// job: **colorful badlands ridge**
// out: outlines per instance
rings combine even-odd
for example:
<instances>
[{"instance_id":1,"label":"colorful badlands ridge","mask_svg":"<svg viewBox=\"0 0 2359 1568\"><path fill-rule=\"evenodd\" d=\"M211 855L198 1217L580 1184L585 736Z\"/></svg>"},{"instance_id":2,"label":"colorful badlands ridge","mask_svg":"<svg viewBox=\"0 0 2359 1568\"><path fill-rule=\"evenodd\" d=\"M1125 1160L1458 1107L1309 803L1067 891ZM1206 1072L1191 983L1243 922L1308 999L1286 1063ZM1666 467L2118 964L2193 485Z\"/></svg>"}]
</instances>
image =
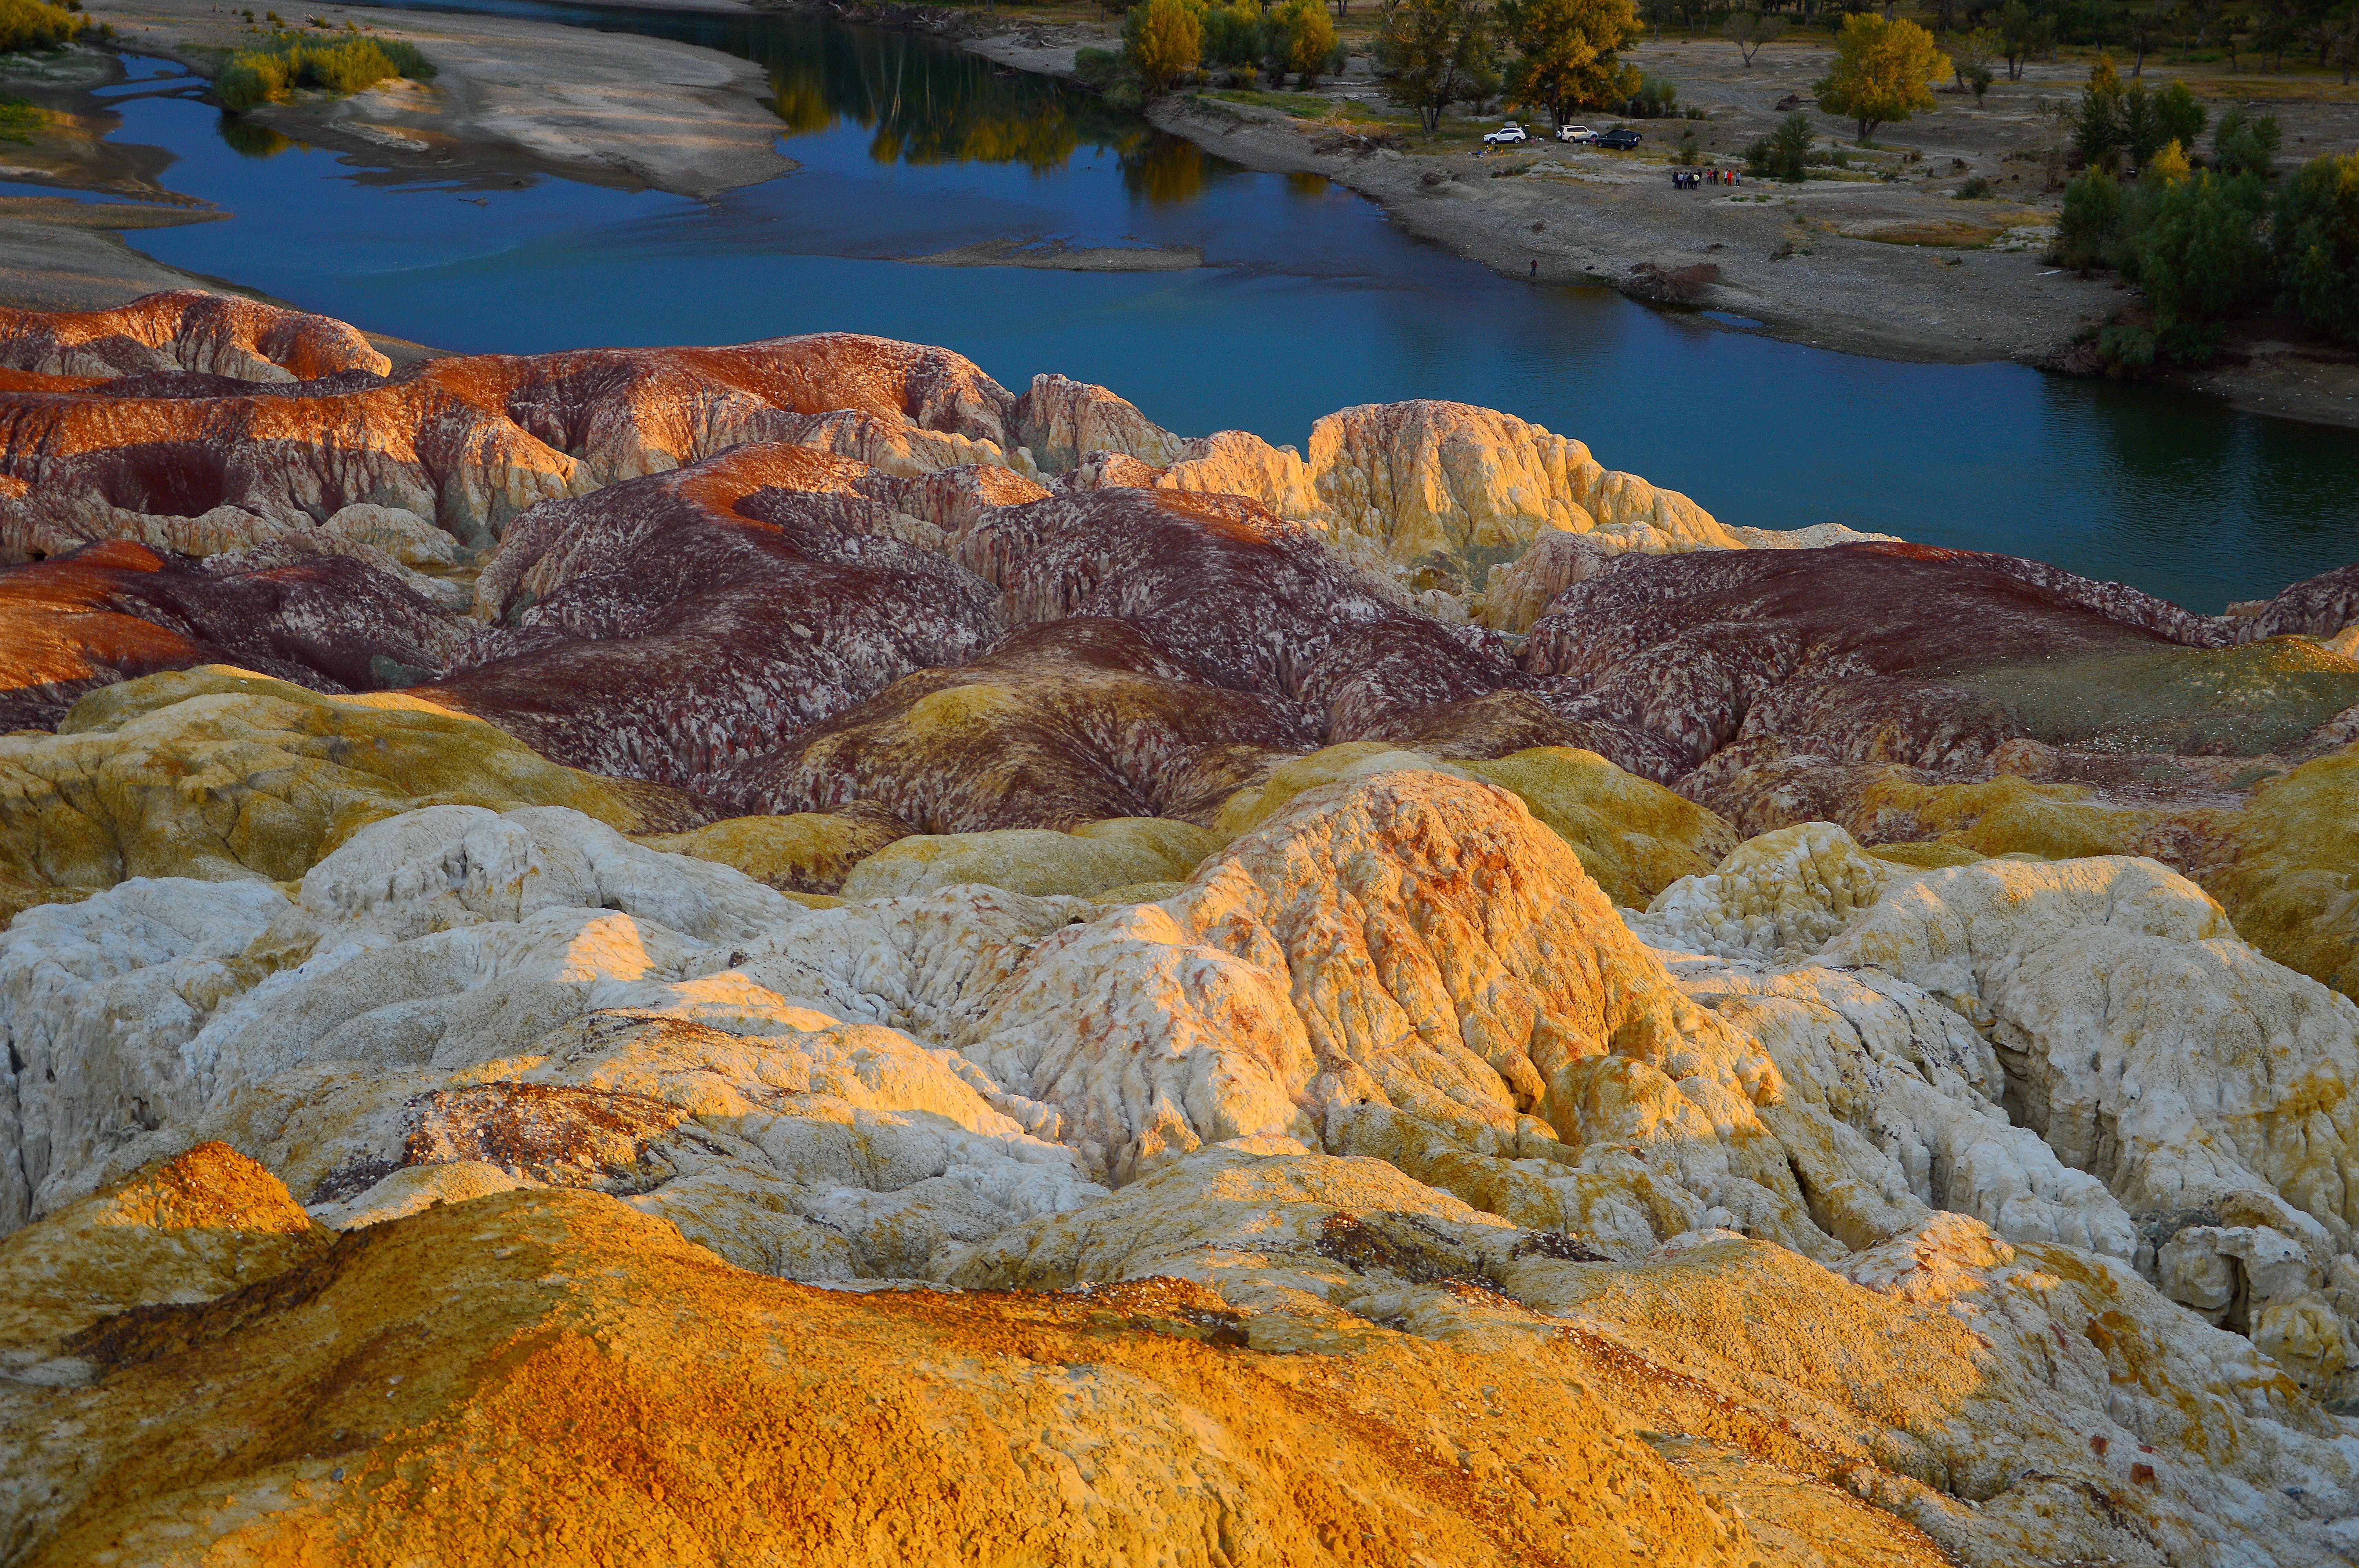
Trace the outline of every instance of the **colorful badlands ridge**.
<instances>
[{"instance_id":1,"label":"colorful badlands ridge","mask_svg":"<svg viewBox=\"0 0 2359 1568\"><path fill-rule=\"evenodd\" d=\"M1234 432L1182 440L1105 390L1045 375L1017 396L950 352L856 337L389 365L340 322L184 293L92 315L0 315L0 1559L10 1563L2315 1563L2359 1550L2359 566L2214 618L2027 561L1846 534L1734 529L1548 431L1456 404L1365 406L1320 420L1299 452Z\"/></svg>"}]
</instances>

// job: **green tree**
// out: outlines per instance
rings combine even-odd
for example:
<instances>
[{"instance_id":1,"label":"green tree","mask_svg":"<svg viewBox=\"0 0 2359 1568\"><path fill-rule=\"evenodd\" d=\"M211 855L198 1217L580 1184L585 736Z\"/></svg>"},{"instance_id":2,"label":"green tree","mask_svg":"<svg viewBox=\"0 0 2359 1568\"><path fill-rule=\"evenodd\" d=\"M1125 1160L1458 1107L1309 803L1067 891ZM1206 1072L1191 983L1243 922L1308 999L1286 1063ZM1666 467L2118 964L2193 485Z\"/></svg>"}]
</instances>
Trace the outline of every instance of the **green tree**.
<instances>
[{"instance_id":1,"label":"green tree","mask_svg":"<svg viewBox=\"0 0 2359 1568\"><path fill-rule=\"evenodd\" d=\"M1605 103L1628 91L1617 51L1637 39L1641 29L1632 0L1499 0L1497 17L1503 39L1516 53L1506 78L1509 92L1518 104L1549 112L1554 124L1563 125L1571 109Z\"/></svg>"},{"instance_id":2,"label":"green tree","mask_svg":"<svg viewBox=\"0 0 2359 1568\"><path fill-rule=\"evenodd\" d=\"M1985 27L1973 29L1951 40L1951 49L1953 68L1959 84L1973 92L1977 108L1981 107L1995 78L1993 63L2001 53L2001 38L1995 29Z\"/></svg>"},{"instance_id":3,"label":"green tree","mask_svg":"<svg viewBox=\"0 0 2359 1568\"><path fill-rule=\"evenodd\" d=\"M2315 157L2287 181L2278 197L2271 230L2275 268L2286 305L2315 329L2344 344L2359 346L2359 152L2344 156Z\"/></svg>"},{"instance_id":4,"label":"green tree","mask_svg":"<svg viewBox=\"0 0 2359 1568\"><path fill-rule=\"evenodd\" d=\"M2048 258L2056 265L2085 273L2098 266L2118 265L2127 220L2127 198L2118 182L2101 168L2092 167L2067 185L2055 244Z\"/></svg>"},{"instance_id":5,"label":"green tree","mask_svg":"<svg viewBox=\"0 0 2359 1568\"><path fill-rule=\"evenodd\" d=\"M1809 115L1798 113L1782 121L1774 134L1758 138L1746 147L1745 157L1748 171L1759 176L1775 178L1789 183L1801 183L1807 177L1807 158L1817 134Z\"/></svg>"},{"instance_id":6,"label":"green tree","mask_svg":"<svg viewBox=\"0 0 2359 1568\"><path fill-rule=\"evenodd\" d=\"M2259 303L2269 294L2271 256L2258 227L2267 205L2265 189L2257 176L2205 173L2143 190L2136 205L2132 252L2138 281L2155 314L2157 341L2162 351L2185 363L2208 360L2219 339L2215 324Z\"/></svg>"},{"instance_id":7,"label":"green tree","mask_svg":"<svg viewBox=\"0 0 2359 1568\"><path fill-rule=\"evenodd\" d=\"M2054 43L2055 23L2054 16L2036 13L2022 0L2007 0L1997 14L2001 54L2006 63L2009 81L2020 81L2025 62L2045 52Z\"/></svg>"},{"instance_id":8,"label":"green tree","mask_svg":"<svg viewBox=\"0 0 2359 1568\"><path fill-rule=\"evenodd\" d=\"M1256 66L1262 56L1264 19L1256 0L1233 0L1230 5L1211 6L1204 12L1201 25L1202 62L1233 70Z\"/></svg>"},{"instance_id":9,"label":"green tree","mask_svg":"<svg viewBox=\"0 0 2359 1568\"><path fill-rule=\"evenodd\" d=\"M2359 67L2359 3L2347 3L2342 8L2338 17L2322 25L2321 64L2331 64L2340 69L2342 83L2347 87L2352 83L2354 69Z\"/></svg>"},{"instance_id":10,"label":"green tree","mask_svg":"<svg viewBox=\"0 0 2359 1568\"><path fill-rule=\"evenodd\" d=\"M1952 68L1929 32L1907 19L1888 21L1876 15L1860 14L1844 17L1834 67L1814 87L1821 109L1854 120L1860 144L1865 146L1876 125L1906 120L1914 110L1934 106L1930 82Z\"/></svg>"},{"instance_id":11,"label":"green tree","mask_svg":"<svg viewBox=\"0 0 2359 1568\"><path fill-rule=\"evenodd\" d=\"M2142 169L2149 158L2169 138L2163 126L2154 96L2147 92L2142 81L2132 81L2119 104L2119 143L2126 150L2134 165Z\"/></svg>"},{"instance_id":12,"label":"green tree","mask_svg":"<svg viewBox=\"0 0 2359 1568\"><path fill-rule=\"evenodd\" d=\"M1130 10L1124 29L1124 58L1149 93L1165 92L1180 74L1194 70L1201 60L1202 27L1197 8L1187 0L1147 0Z\"/></svg>"},{"instance_id":13,"label":"green tree","mask_svg":"<svg viewBox=\"0 0 2359 1568\"><path fill-rule=\"evenodd\" d=\"M1379 65L1386 71L1387 96L1396 103L1414 109L1428 133L1438 130L1440 116L1489 68L1495 52L1490 27L1491 19L1477 0L1398 0L1383 20L1376 48Z\"/></svg>"},{"instance_id":14,"label":"green tree","mask_svg":"<svg viewBox=\"0 0 2359 1568\"><path fill-rule=\"evenodd\" d=\"M2176 140L2184 150L2194 146L2207 122L2206 112L2183 82L2175 81L2156 96L2155 105L2162 133L2167 140Z\"/></svg>"},{"instance_id":15,"label":"green tree","mask_svg":"<svg viewBox=\"0 0 2359 1568\"><path fill-rule=\"evenodd\" d=\"M1748 69L1759 49L1782 35L1785 24L1782 16L1763 15L1758 9L1747 8L1730 12L1725 24L1727 35L1739 48L1744 65Z\"/></svg>"},{"instance_id":16,"label":"green tree","mask_svg":"<svg viewBox=\"0 0 2359 1568\"><path fill-rule=\"evenodd\" d=\"M2267 178L2281 141L2281 130L2274 115L2250 116L2242 105L2232 104L2223 110L2214 132L2214 167L2229 175L2250 174Z\"/></svg>"},{"instance_id":17,"label":"green tree","mask_svg":"<svg viewBox=\"0 0 2359 1568\"><path fill-rule=\"evenodd\" d=\"M2110 168L2123 144L2122 105L2125 91L2109 56L2102 55L2086 81L2075 117L2072 136L2072 145L2090 167Z\"/></svg>"}]
</instances>

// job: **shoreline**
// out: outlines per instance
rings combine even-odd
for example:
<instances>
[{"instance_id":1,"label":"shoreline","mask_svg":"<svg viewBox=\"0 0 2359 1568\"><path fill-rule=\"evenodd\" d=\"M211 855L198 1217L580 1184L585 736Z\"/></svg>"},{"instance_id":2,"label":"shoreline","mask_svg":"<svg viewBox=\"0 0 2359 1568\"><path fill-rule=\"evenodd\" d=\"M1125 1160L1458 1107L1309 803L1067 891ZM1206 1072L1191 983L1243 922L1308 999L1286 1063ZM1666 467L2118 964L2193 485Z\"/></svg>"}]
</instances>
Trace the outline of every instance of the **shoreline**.
<instances>
[{"instance_id":1,"label":"shoreline","mask_svg":"<svg viewBox=\"0 0 2359 1568\"><path fill-rule=\"evenodd\" d=\"M1312 124L1268 108L1199 94L1172 94L1146 105L1148 122L1215 155L1264 172L1317 174L1374 202L1406 231L1513 279L1610 287L1641 303L1674 307L1709 327L1870 358L1920 363L2017 362L2051 373L2097 380L2074 362L2075 340L2122 303L2115 283L2052 270L2038 259L2045 239L2012 249L1879 243L1873 232L1952 223L2002 237L2011 229L2045 230L2047 213L2020 202L1964 202L1920 189L1815 181L1799 189L1765 183L1693 192L1673 191L1665 165L1548 145L1502 157L1319 149ZM2261 416L2359 430L2359 357L2271 342L2256 345L2250 361L2149 377L2142 384L2190 392ZM864 0L761 0L754 8L803 11L845 23L919 32L1002 65L1072 81L1075 49L1119 45L1115 30ZM1919 140L1930 125L1887 127L1886 143ZM1629 51L1640 64L1676 52L1655 44ZM1647 135L1708 122L1640 122ZM1690 39L1674 48L1691 54L1723 46ZM1707 312L1751 319L1758 329L1736 328ZM1957 174L1980 165L1941 148L1954 162ZM1521 163L1525 171L1505 179L1493 173ZM1690 275L1667 291L1667 276Z\"/></svg>"}]
</instances>

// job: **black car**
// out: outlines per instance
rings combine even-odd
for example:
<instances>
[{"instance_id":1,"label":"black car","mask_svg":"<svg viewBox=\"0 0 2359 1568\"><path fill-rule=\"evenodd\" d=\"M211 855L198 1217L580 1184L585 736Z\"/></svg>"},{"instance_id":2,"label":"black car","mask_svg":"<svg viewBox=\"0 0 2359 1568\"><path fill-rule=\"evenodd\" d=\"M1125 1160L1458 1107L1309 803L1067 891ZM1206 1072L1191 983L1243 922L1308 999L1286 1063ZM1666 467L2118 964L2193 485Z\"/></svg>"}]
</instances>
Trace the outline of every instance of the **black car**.
<instances>
[{"instance_id":1,"label":"black car","mask_svg":"<svg viewBox=\"0 0 2359 1568\"><path fill-rule=\"evenodd\" d=\"M1617 150L1628 150L1636 147L1643 138L1640 134L1625 126L1617 126L1598 135L1595 145L1601 147Z\"/></svg>"}]
</instances>

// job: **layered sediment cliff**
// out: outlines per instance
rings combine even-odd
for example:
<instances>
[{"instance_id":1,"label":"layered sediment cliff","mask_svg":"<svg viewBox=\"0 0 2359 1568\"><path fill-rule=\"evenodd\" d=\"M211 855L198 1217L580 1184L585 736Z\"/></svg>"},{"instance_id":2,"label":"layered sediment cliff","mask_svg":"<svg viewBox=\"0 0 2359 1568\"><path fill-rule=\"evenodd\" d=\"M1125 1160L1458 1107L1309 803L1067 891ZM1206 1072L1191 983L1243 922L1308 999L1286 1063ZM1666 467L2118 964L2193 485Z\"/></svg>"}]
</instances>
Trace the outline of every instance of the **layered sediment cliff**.
<instances>
[{"instance_id":1,"label":"layered sediment cliff","mask_svg":"<svg viewBox=\"0 0 2359 1568\"><path fill-rule=\"evenodd\" d=\"M184 294L93 317L16 317L0 336L0 1541L23 1562L531 1558L1235 1563L2223 1563L2337 1561L2359 1537L2359 845L2358 567L2216 619L2032 562L1847 535L1733 529L1561 437L1490 411L1430 402L1342 410L1295 448L1162 431L1112 392L1047 375L1018 395L948 352L841 334L722 348L442 360L393 373L338 323Z\"/></svg>"}]
</instances>

